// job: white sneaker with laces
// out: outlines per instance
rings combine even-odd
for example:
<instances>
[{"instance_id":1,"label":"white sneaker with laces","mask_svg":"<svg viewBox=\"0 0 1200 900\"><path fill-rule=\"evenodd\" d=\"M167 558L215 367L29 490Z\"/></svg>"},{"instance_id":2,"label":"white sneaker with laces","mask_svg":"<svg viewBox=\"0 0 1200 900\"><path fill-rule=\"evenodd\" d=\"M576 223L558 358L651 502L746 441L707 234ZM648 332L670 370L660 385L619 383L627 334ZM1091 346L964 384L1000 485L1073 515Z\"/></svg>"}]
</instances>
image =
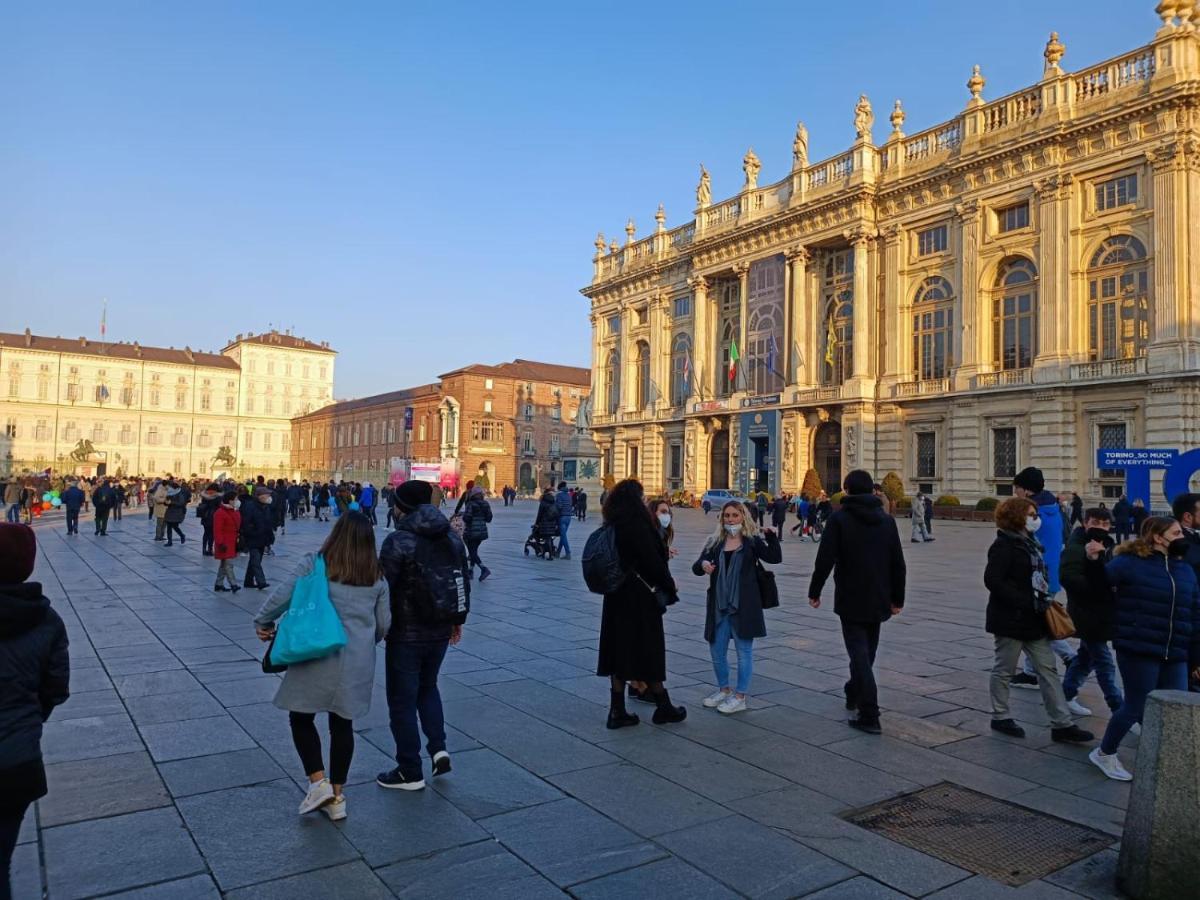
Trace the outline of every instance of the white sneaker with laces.
<instances>
[{"instance_id":1,"label":"white sneaker with laces","mask_svg":"<svg viewBox=\"0 0 1200 900\"><path fill-rule=\"evenodd\" d=\"M745 697L739 698L735 693L730 693L720 703L717 707L718 712L728 715L747 710L747 701Z\"/></svg>"},{"instance_id":2,"label":"white sneaker with laces","mask_svg":"<svg viewBox=\"0 0 1200 900\"><path fill-rule=\"evenodd\" d=\"M728 697L732 696L732 692L725 690L718 690L702 700L702 705L707 708L718 708L721 703Z\"/></svg>"},{"instance_id":3,"label":"white sneaker with laces","mask_svg":"<svg viewBox=\"0 0 1200 900\"><path fill-rule=\"evenodd\" d=\"M299 813L303 815L322 807L334 799L334 794L330 783L326 778L311 784L304 799L299 807Z\"/></svg>"},{"instance_id":4,"label":"white sneaker with laces","mask_svg":"<svg viewBox=\"0 0 1200 900\"><path fill-rule=\"evenodd\" d=\"M1133 780L1133 776L1123 766L1117 754L1104 754L1098 746L1089 753L1088 758L1110 779L1129 782Z\"/></svg>"},{"instance_id":5,"label":"white sneaker with laces","mask_svg":"<svg viewBox=\"0 0 1200 900\"><path fill-rule=\"evenodd\" d=\"M332 821L339 821L346 818L346 803L345 796L343 795L330 802L320 808L323 813Z\"/></svg>"},{"instance_id":6,"label":"white sneaker with laces","mask_svg":"<svg viewBox=\"0 0 1200 900\"><path fill-rule=\"evenodd\" d=\"M1068 707L1074 715L1083 717L1091 715L1091 710L1085 706L1084 706L1076 699L1071 699L1067 701Z\"/></svg>"},{"instance_id":7,"label":"white sneaker with laces","mask_svg":"<svg viewBox=\"0 0 1200 900\"><path fill-rule=\"evenodd\" d=\"M1142 727L1140 723L1135 723L1131 726L1130 733L1135 735L1140 736L1142 732Z\"/></svg>"}]
</instances>

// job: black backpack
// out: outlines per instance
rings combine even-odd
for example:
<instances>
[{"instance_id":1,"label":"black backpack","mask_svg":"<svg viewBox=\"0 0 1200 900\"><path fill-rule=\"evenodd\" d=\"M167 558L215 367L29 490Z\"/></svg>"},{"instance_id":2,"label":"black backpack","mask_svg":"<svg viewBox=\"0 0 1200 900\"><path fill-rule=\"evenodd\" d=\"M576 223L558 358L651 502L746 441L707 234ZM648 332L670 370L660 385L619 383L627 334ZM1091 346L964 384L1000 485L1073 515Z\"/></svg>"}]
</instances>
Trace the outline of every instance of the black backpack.
<instances>
[{"instance_id":1,"label":"black backpack","mask_svg":"<svg viewBox=\"0 0 1200 900\"><path fill-rule=\"evenodd\" d=\"M416 535L413 562L415 573L412 603L422 625L462 625L470 612L470 597L463 565L465 553L458 537L449 535L432 538Z\"/></svg>"},{"instance_id":2,"label":"black backpack","mask_svg":"<svg viewBox=\"0 0 1200 900\"><path fill-rule=\"evenodd\" d=\"M611 525L605 524L592 533L588 538L582 556L582 568L585 581L590 591L599 594L613 593L619 589L628 577L628 573L622 566L617 548L615 531Z\"/></svg>"}]
</instances>

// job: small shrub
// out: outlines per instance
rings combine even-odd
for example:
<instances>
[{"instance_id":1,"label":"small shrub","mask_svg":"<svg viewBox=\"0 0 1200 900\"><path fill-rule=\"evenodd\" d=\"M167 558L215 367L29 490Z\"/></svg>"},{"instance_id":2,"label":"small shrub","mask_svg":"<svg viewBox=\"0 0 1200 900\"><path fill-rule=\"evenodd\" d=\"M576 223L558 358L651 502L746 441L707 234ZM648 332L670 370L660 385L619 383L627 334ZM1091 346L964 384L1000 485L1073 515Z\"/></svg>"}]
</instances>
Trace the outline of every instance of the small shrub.
<instances>
[{"instance_id":1,"label":"small shrub","mask_svg":"<svg viewBox=\"0 0 1200 900\"><path fill-rule=\"evenodd\" d=\"M811 468L806 471L801 490L801 493L805 495L811 500L815 500L824 489L819 476L815 469Z\"/></svg>"},{"instance_id":2,"label":"small shrub","mask_svg":"<svg viewBox=\"0 0 1200 900\"><path fill-rule=\"evenodd\" d=\"M893 503L897 503L906 496L903 482L899 475L893 471L889 471L885 476L881 484L884 493Z\"/></svg>"},{"instance_id":3,"label":"small shrub","mask_svg":"<svg viewBox=\"0 0 1200 900\"><path fill-rule=\"evenodd\" d=\"M936 498L934 502L934 506L960 506L961 504L959 498L953 495L943 495Z\"/></svg>"},{"instance_id":4,"label":"small shrub","mask_svg":"<svg viewBox=\"0 0 1200 900\"><path fill-rule=\"evenodd\" d=\"M992 497L982 497L975 505L975 511L993 512L999 505L999 499Z\"/></svg>"}]
</instances>

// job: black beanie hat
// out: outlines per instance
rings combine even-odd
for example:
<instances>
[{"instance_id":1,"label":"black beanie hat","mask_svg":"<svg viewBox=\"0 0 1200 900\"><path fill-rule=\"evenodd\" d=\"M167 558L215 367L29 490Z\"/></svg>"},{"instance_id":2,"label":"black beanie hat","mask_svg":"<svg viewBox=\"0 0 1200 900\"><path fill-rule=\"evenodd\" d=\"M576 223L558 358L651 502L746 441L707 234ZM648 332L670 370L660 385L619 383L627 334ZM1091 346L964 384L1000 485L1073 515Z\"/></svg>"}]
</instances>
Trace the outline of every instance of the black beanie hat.
<instances>
[{"instance_id":1,"label":"black beanie hat","mask_svg":"<svg viewBox=\"0 0 1200 900\"><path fill-rule=\"evenodd\" d=\"M1022 488L1035 494L1039 493L1045 489L1045 482L1043 474L1040 469L1033 467L1027 467L1017 474L1013 481L1014 486Z\"/></svg>"},{"instance_id":2,"label":"black beanie hat","mask_svg":"<svg viewBox=\"0 0 1200 900\"><path fill-rule=\"evenodd\" d=\"M25 524L11 523L0 523L0 584L17 584L25 582L34 571L37 545L34 530Z\"/></svg>"},{"instance_id":3,"label":"black beanie hat","mask_svg":"<svg viewBox=\"0 0 1200 900\"><path fill-rule=\"evenodd\" d=\"M402 511L410 512L419 506L431 503L432 499L432 487L430 483L417 480L407 480L396 488L394 497L395 503Z\"/></svg>"}]
</instances>

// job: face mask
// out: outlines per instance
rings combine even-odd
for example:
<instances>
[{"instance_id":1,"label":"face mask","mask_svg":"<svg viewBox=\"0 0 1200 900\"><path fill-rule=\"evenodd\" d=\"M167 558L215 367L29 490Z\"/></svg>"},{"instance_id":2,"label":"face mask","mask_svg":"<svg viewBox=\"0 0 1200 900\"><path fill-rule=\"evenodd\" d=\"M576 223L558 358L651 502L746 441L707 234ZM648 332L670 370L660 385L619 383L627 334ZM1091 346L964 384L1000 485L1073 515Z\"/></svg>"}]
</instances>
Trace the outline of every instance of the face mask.
<instances>
[{"instance_id":1,"label":"face mask","mask_svg":"<svg viewBox=\"0 0 1200 900\"><path fill-rule=\"evenodd\" d=\"M743 525L739 523L737 524L725 524L724 528L730 536L736 536L740 534L742 530Z\"/></svg>"},{"instance_id":2,"label":"face mask","mask_svg":"<svg viewBox=\"0 0 1200 900\"><path fill-rule=\"evenodd\" d=\"M1187 551L1189 543L1188 539L1184 537L1173 539L1168 545L1167 550L1170 555L1174 557L1183 557Z\"/></svg>"},{"instance_id":3,"label":"face mask","mask_svg":"<svg viewBox=\"0 0 1200 900\"><path fill-rule=\"evenodd\" d=\"M672 519L671 515L666 513L660 513L657 517L660 524L664 529L670 526Z\"/></svg>"},{"instance_id":4,"label":"face mask","mask_svg":"<svg viewBox=\"0 0 1200 900\"><path fill-rule=\"evenodd\" d=\"M1108 531L1098 528L1091 528L1086 530L1086 535L1089 541L1105 543L1109 535Z\"/></svg>"},{"instance_id":5,"label":"face mask","mask_svg":"<svg viewBox=\"0 0 1200 900\"><path fill-rule=\"evenodd\" d=\"M1026 529L1029 533L1034 534L1041 528L1041 519L1036 516L1028 516L1026 520Z\"/></svg>"}]
</instances>

